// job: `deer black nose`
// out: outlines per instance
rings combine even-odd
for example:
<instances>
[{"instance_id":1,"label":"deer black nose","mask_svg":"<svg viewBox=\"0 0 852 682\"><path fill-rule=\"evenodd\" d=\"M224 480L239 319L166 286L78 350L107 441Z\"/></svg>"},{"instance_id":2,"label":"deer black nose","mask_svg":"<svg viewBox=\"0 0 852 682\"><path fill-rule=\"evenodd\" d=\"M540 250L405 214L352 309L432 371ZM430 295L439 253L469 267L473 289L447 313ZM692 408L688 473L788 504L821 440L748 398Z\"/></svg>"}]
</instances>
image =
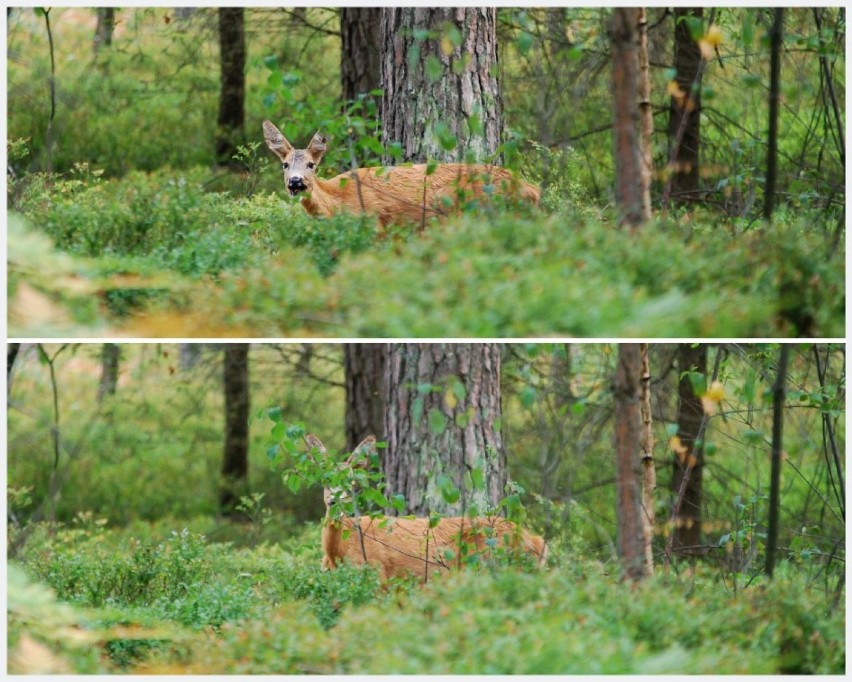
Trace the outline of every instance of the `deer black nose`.
<instances>
[{"instance_id":1,"label":"deer black nose","mask_svg":"<svg viewBox=\"0 0 852 682\"><path fill-rule=\"evenodd\" d=\"M288 189L292 195L293 194L306 190L306 186L302 177L300 176L291 176L288 180Z\"/></svg>"}]
</instances>

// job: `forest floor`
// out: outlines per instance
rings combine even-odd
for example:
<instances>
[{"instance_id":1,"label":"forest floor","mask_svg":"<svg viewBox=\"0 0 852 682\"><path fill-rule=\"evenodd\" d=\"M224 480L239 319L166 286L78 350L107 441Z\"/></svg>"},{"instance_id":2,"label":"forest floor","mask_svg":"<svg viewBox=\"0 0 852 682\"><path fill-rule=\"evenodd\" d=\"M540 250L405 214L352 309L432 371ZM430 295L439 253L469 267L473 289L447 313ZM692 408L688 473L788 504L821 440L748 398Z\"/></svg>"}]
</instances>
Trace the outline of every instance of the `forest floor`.
<instances>
[{"instance_id":1,"label":"forest floor","mask_svg":"<svg viewBox=\"0 0 852 682\"><path fill-rule=\"evenodd\" d=\"M818 567L781 563L773 580L703 564L693 568L677 564L638 585L620 582L616 563L575 555L556 547L549 567L527 573L510 567L491 566L436 578L423 587L405 581L381 587L373 571L347 567L325 572L319 570L319 526L311 523L281 544L259 539L255 525L233 526L229 532L249 544L215 542L181 525L134 523L124 529L111 529L91 516L81 515L75 523L52 532L40 526L29 538L19 558L8 566L9 673L239 673L618 674L845 673L845 589L841 578Z\"/></svg>"}]
</instances>

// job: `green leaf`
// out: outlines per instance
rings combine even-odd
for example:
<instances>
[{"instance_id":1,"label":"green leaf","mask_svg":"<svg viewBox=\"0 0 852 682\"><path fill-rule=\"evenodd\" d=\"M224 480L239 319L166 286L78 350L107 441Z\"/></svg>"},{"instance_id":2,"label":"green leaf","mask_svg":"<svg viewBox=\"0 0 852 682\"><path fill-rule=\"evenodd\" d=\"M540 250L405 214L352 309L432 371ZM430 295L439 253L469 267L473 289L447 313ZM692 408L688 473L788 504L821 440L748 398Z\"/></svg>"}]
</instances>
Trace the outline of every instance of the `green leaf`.
<instances>
[{"instance_id":1,"label":"green leaf","mask_svg":"<svg viewBox=\"0 0 852 682\"><path fill-rule=\"evenodd\" d=\"M530 386L525 386L520 393L520 400L522 405L526 408L530 408L534 404L536 399L537 393L534 387Z\"/></svg>"},{"instance_id":2,"label":"green leaf","mask_svg":"<svg viewBox=\"0 0 852 682\"><path fill-rule=\"evenodd\" d=\"M399 512L402 512L405 508L405 499L403 495L399 494L393 496L390 502L390 506Z\"/></svg>"},{"instance_id":3,"label":"green leaf","mask_svg":"<svg viewBox=\"0 0 852 682\"><path fill-rule=\"evenodd\" d=\"M533 35L527 31L522 31L517 39L517 46L521 54L525 54L529 52L533 45L534 39Z\"/></svg>"},{"instance_id":4,"label":"green leaf","mask_svg":"<svg viewBox=\"0 0 852 682\"><path fill-rule=\"evenodd\" d=\"M452 505L456 503L460 498L460 493L459 489L454 486L450 485L442 488L441 491L443 500L447 503Z\"/></svg>"},{"instance_id":5,"label":"green leaf","mask_svg":"<svg viewBox=\"0 0 852 682\"><path fill-rule=\"evenodd\" d=\"M417 396L412 402L412 419L415 424L419 423L422 416L424 406L422 397Z\"/></svg>"},{"instance_id":6,"label":"green leaf","mask_svg":"<svg viewBox=\"0 0 852 682\"><path fill-rule=\"evenodd\" d=\"M479 491L484 489L485 485L485 478L483 470L480 468L475 468L470 471L470 475L473 489Z\"/></svg>"},{"instance_id":7,"label":"green leaf","mask_svg":"<svg viewBox=\"0 0 852 682\"><path fill-rule=\"evenodd\" d=\"M434 82L440 79L443 74L443 66L438 58L433 55L428 55L425 60L424 68L427 79Z\"/></svg>"},{"instance_id":8,"label":"green leaf","mask_svg":"<svg viewBox=\"0 0 852 682\"><path fill-rule=\"evenodd\" d=\"M431 432L437 435L442 433L445 431L447 424L447 419L441 411L435 408L430 408L428 415L428 421Z\"/></svg>"},{"instance_id":9,"label":"green leaf","mask_svg":"<svg viewBox=\"0 0 852 682\"><path fill-rule=\"evenodd\" d=\"M268 69L273 70L278 70L278 59L277 55L273 54L263 57L263 63Z\"/></svg>"},{"instance_id":10,"label":"green leaf","mask_svg":"<svg viewBox=\"0 0 852 682\"><path fill-rule=\"evenodd\" d=\"M666 435L671 438L678 434L679 428L677 423L666 423L665 428Z\"/></svg>"},{"instance_id":11,"label":"green leaf","mask_svg":"<svg viewBox=\"0 0 852 682\"><path fill-rule=\"evenodd\" d=\"M415 43L410 46L407 54L408 66L410 71L415 71L420 59L420 48L419 44Z\"/></svg>"},{"instance_id":12,"label":"green leaf","mask_svg":"<svg viewBox=\"0 0 852 682\"><path fill-rule=\"evenodd\" d=\"M426 175L429 176L433 174L437 168L438 164L436 160L432 159L427 160Z\"/></svg>"},{"instance_id":13,"label":"green leaf","mask_svg":"<svg viewBox=\"0 0 852 682\"><path fill-rule=\"evenodd\" d=\"M288 487L292 493L296 493L300 490L301 486L301 480L299 476L293 475L288 475L286 478L286 482Z\"/></svg>"},{"instance_id":14,"label":"green leaf","mask_svg":"<svg viewBox=\"0 0 852 682\"><path fill-rule=\"evenodd\" d=\"M440 522L442 517L434 511L430 512L429 519L429 529L436 527Z\"/></svg>"}]
</instances>

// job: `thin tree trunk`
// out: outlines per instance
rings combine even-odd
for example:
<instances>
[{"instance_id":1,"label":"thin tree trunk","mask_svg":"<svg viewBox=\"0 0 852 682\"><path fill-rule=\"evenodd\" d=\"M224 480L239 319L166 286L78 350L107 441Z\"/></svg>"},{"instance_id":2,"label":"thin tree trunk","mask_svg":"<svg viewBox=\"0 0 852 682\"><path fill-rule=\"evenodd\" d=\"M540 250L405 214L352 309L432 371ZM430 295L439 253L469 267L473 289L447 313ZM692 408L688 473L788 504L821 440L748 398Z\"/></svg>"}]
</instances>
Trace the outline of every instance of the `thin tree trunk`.
<instances>
[{"instance_id":1,"label":"thin tree trunk","mask_svg":"<svg viewBox=\"0 0 852 682\"><path fill-rule=\"evenodd\" d=\"M222 486L220 490L220 509L225 515L233 514L241 496L247 494L248 472L249 413L250 407L249 376L249 344L226 344L224 348L223 381L225 404L225 435L222 474Z\"/></svg>"},{"instance_id":2,"label":"thin tree trunk","mask_svg":"<svg viewBox=\"0 0 852 682\"><path fill-rule=\"evenodd\" d=\"M770 492L766 555L766 572L770 579L773 575L778 536L778 520L780 501L780 479L782 451L783 420L785 400L785 386L790 344L781 344L777 375L773 390L773 417L771 467Z\"/></svg>"},{"instance_id":3,"label":"thin tree trunk","mask_svg":"<svg viewBox=\"0 0 852 682\"><path fill-rule=\"evenodd\" d=\"M770 85L767 165L763 215L765 220L770 221L773 211L777 172L778 115L780 96L780 55L782 40L784 8L775 8L773 22L770 34Z\"/></svg>"},{"instance_id":4,"label":"thin tree trunk","mask_svg":"<svg viewBox=\"0 0 852 682\"><path fill-rule=\"evenodd\" d=\"M98 391L98 400L102 401L105 396L110 395L115 395L118 381L118 375L121 350L120 345L113 343L105 343L102 348L101 369L101 376Z\"/></svg>"},{"instance_id":5,"label":"thin tree trunk","mask_svg":"<svg viewBox=\"0 0 852 682\"><path fill-rule=\"evenodd\" d=\"M385 437L384 419L386 392L384 388L386 366L389 344L349 343L343 345L346 394L345 427L346 433L346 450L351 453L365 437L372 434L382 441Z\"/></svg>"},{"instance_id":6,"label":"thin tree trunk","mask_svg":"<svg viewBox=\"0 0 852 682\"><path fill-rule=\"evenodd\" d=\"M640 442L641 438L640 395L641 357L639 344L620 343L618 349L618 361L613 387L615 410L616 470L618 550L622 566L623 576L635 581L647 576L647 566L645 556L645 539L640 486Z\"/></svg>"},{"instance_id":7,"label":"thin tree trunk","mask_svg":"<svg viewBox=\"0 0 852 682\"><path fill-rule=\"evenodd\" d=\"M695 552L700 545L703 466L703 443L697 443L704 418L704 412L700 397L695 394L691 381L685 374L691 370L707 376L707 347L704 343L696 345L685 343L678 346L678 369L681 376L678 387L679 404L678 409L678 436L682 450L675 453L671 488L673 495L677 497L688 471L688 478L679 512L674 520L673 547L675 551Z\"/></svg>"},{"instance_id":8,"label":"thin tree trunk","mask_svg":"<svg viewBox=\"0 0 852 682\"><path fill-rule=\"evenodd\" d=\"M381 79L381 56L378 48L381 43L381 8L355 7L340 7L341 58L341 91L344 102L354 101L360 93L368 93L379 88Z\"/></svg>"},{"instance_id":9,"label":"thin tree trunk","mask_svg":"<svg viewBox=\"0 0 852 682\"><path fill-rule=\"evenodd\" d=\"M645 8L638 8L638 46L639 78L638 105L639 109L641 137L641 173L643 218L648 221L651 217L651 181L653 173L653 154L652 150L653 136L653 112L651 98L651 86L648 44L648 25L647 12Z\"/></svg>"},{"instance_id":10,"label":"thin tree trunk","mask_svg":"<svg viewBox=\"0 0 852 682\"><path fill-rule=\"evenodd\" d=\"M651 382L649 347L647 343L640 344L641 360L640 406L643 426L641 443L642 449L642 460L643 482L642 488L645 554L645 564L646 574L650 576L654 572L653 549L654 527L655 522L654 493L656 489L656 475L653 448L654 444L652 427Z\"/></svg>"},{"instance_id":11,"label":"thin tree trunk","mask_svg":"<svg viewBox=\"0 0 852 682\"><path fill-rule=\"evenodd\" d=\"M456 344L391 344L385 375L387 449L380 454L388 485L387 494L404 494L410 514L424 515L431 511L452 515L467 513L473 504L481 511L502 499L507 478L506 459L501 433L502 421L500 387L501 359L499 345L489 343ZM484 472L484 488L480 490L463 490L463 480L476 467ZM456 503L445 500L442 494L442 477L463 491Z\"/></svg>"},{"instance_id":12,"label":"thin tree trunk","mask_svg":"<svg viewBox=\"0 0 852 682\"><path fill-rule=\"evenodd\" d=\"M401 158L386 155L384 163L403 162L484 160L490 158L501 144L503 131L502 101L497 76L496 9L467 7L388 7L382 9L382 102L383 142L401 144ZM429 31L429 37L424 39L420 33ZM457 142L453 147L449 144L454 137Z\"/></svg>"},{"instance_id":13,"label":"thin tree trunk","mask_svg":"<svg viewBox=\"0 0 852 682\"><path fill-rule=\"evenodd\" d=\"M663 200L665 204L671 197L678 204L687 203L696 199L699 191L700 112L700 83L703 60L698 43L693 39L687 19L703 19L703 8L674 8L675 27L674 32L674 60L676 93L671 96L668 123L669 157L668 178Z\"/></svg>"},{"instance_id":14,"label":"thin tree trunk","mask_svg":"<svg viewBox=\"0 0 852 682\"><path fill-rule=\"evenodd\" d=\"M616 200L619 206L619 224L637 227L644 222L644 196L641 145L639 131L639 108L636 103L639 84L638 27L639 10L632 8L615 8L613 12L611 27L612 37L612 62L614 125L613 133L616 174Z\"/></svg>"},{"instance_id":15,"label":"thin tree trunk","mask_svg":"<svg viewBox=\"0 0 852 682\"><path fill-rule=\"evenodd\" d=\"M101 48L111 46L115 23L115 8L105 7L103 8L97 8L97 24L93 44L93 51L96 56Z\"/></svg>"},{"instance_id":16,"label":"thin tree trunk","mask_svg":"<svg viewBox=\"0 0 852 682\"><path fill-rule=\"evenodd\" d=\"M244 29L244 8L219 8L219 32L221 77L218 123L218 135L216 145L216 157L219 164L231 165L238 146L244 142L245 135L244 130L245 71L246 51Z\"/></svg>"}]
</instances>

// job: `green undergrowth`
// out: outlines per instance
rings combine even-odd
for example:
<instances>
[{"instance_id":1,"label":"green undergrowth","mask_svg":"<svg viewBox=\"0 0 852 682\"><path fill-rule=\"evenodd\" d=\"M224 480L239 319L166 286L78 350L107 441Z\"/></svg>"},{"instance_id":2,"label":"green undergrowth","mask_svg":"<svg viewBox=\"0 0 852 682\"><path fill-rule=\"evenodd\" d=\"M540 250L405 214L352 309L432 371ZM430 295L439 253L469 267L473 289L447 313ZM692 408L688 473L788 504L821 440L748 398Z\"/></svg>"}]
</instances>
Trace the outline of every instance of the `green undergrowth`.
<instances>
[{"instance_id":1,"label":"green undergrowth","mask_svg":"<svg viewBox=\"0 0 852 682\"><path fill-rule=\"evenodd\" d=\"M782 212L776 224L743 226L716 223L713 217L655 220L632 234L617 227L609 216L571 202L549 201L553 212L481 211L425 226L397 229L382 235L370 218L349 216L313 220L294 202L269 192L248 198L204 191L204 172L147 174L135 172L117 181L101 180L83 166L71 177L52 186L35 180L20 191L17 206L38 233L49 236L63 258L69 254L77 288L39 280L45 249L31 249L31 228L13 226L10 232L10 292L13 311L20 282L61 307L81 331L98 325L145 336L192 336L241 330L247 335L360 337L644 336L681 337L840 336L844 328L844 245L807 216ZM26 335L31 319L10 319L12 334ZM99 305L96 312L74 298L91 301L93 292Z\"/></svg>"},{"instance_id":2,"label":"green undergrowth","mask_svg":"<svg viewBox=\"0 0 852 682\"><path fill-rule=\"evenodd\" d=\"M773 581L758 579L735 593L710 570L699 566L694 573L659 575L637 586L619 582L616 566L564 555L559 565L527 572L501 567L442 576L421 587L408 582L381 587L374 571L349 567L327 572L319 571L319 527L313 523L297 534L252 548L213 542L191 529L164 531L164 526L109 529L91 519L88 524L34 532L20 558L9 566L9 632L10 672L104 673L448 673L604 674L729 673L844 673L844 594L808 581L801 571L782 563Z\"/></svg>"}]
</instances>

